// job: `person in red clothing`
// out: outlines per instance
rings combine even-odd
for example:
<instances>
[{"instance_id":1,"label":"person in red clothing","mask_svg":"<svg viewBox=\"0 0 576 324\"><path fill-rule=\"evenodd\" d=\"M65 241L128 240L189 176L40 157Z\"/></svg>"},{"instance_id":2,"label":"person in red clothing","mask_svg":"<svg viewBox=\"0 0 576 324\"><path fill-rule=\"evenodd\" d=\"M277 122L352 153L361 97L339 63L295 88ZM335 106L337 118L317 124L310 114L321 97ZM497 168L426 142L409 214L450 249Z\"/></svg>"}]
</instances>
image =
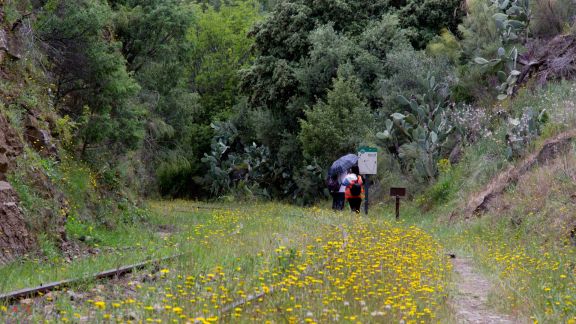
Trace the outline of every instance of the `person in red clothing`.
<instances>
[{"instance_id":1,"label":"person in red clothing","mask_svg":"<svg viewBox=\"0 0 576 324\"><path fill-rule=\"evenodd\" d=\"M349 204L352 212L360 213L360 208L364 194L364 186L362 177L357 173L359 173L358 166L352 168L346 177L344 183L346 186L345 197Z\"/></svg>"}]
</instances>

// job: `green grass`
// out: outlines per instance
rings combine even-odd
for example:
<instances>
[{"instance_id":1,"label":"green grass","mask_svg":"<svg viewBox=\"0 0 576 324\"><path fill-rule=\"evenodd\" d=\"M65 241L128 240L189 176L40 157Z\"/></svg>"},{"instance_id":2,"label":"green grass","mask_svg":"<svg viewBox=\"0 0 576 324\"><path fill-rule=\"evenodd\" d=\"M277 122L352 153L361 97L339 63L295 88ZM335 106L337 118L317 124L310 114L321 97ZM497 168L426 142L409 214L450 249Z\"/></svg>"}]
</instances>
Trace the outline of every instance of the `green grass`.
<instances>
[{"instance_id":1,"label":"green grass","mask_svg":"<svg viewBox=\"0 0 576 324\"><path fill-rule=\"evenodd\" d=\"M404 205L402 209L401 224L418 226L427 230L444 246L446 253L454 253L459 258L471 257L478 268L494 285L489 301L492 307L501 312L542 323L558 323L576 320L576 275L575 271L576 247L569 241L566 229L553 229L549 227L551 220L535 214L524 214L525 222L515 226L511 224L510 214L505 215L495 212L488 213L481 218L468 221L457 220L448 224L448 215L460 206L452 201L425 214L412 202ZM391 214L393 208L389 206L383 214Z\"/></svg>"},{"instance_id":2,"label":"green grass","mask_svg":"<svg viewBox=\"0 0 576 324\"><path fill-rule=\"evenodd\" d=\"M180 310L189 318L220 316L224 321L245 322L272 320L286 320L292 317L320 321L332 320L377 319L398 321L403 318L418 317L430 322L432 314L443 319L446 313L443 301L448 271L443 251L431 238L415 227L389 223L390 217L364 217L346 212L338 213L318 208L305 209L279 204L235 204L202 206L215 209L194 208L198 203L182 201L149 203L154 215L147 223L108 234L98 228L90 228L82 224L71 224L68 231L74 235L91 235L99 247L127 245L142 246L140 239L149 235L157 238L146 242L146 249L140 253L137 249L124 255L104 254L90 260L77 260L67 267L66 276L76 276L120 262L125 265L131 258L160 255L166 252L187 254L163 265L160 274L151 274L149 269L139 272L120 285L103 283L104 287L94 291L95 283L87 283L71 290L81 289L89 292L83 301L72 302L62 294L54 294L51 300L41 299L38 306L32 309L32 319L44 318L42 305L55 305L59 312L48 318L58 321L85 317L93 321L104 320L108 316L121 319L128 314L138 319L178 319ZM25 278L39 278L38 269L56 276L59 265L49 266L28 264L11 266L2 270L13 274L14 282L24 283ZM226 315L217 311L234 300L268 289L277 290L267 298L244 305ZM362 291L371 287L364 282L351 284L365 275L383 290ZM411 267L421 267L427 279L414 281ZM342 290L337 280L351 280L349 288ZM397 251L414 251L401 259ZM407 289L405 294L399 294L399 289ZM356 254L365 256L353 261ZM379 271L370 271L372 266L378 267ZM360 267L352 262L367 263ZM389 262L381 268L378 262ZM422 285L423 291L413 288ZM391 271L399 266L399 273ZM373 257L379 253L383 259ZM349 305L342 309L342 302Z\"/></svg>"},{"instance_id":3,"label":"green grass","mask_svg":"<svg viewBox=\"0 0 576 324\"><path fill-rule=\"evenodd\" d=\"M31 257L0 268L0 291L6 292L56 281L74 278L81 278L104 270L113 269L119 266L135 263L151 258L167 256L172 253L171 247L144 227L131 228L119 228L113 231L97 227L91 231L87 228L91 226L74 223L69 225L69 236L77 238L72 240L76 242L79 236L93 236L87 244L81 243L81 249L86 256L78 255L78 259L71 262L71 258L66 258L55 245L54 241L43 236L39 238L43 258ZM89 249L99 249L101 253L94 255L90 254Z\"/></svg>"},{"instance_id":4,"label":"green grass","mask_svg":"<svg viewBox=\"0 0 576 324\"><path fill-rule=\"evenodd\" d=\"M569 232L576 224L576 211L571 196L576 190L574 179L576 175L576 154L573 149L548 165L539 165L520 179L519 183L508 188L507 192L493 201L492 209L481 217L464 220L460 212L470 196L479 191L497 174L516 161L506 161L503 150L504 146L503 139L505 128L500 128L493 136L484 138L466 149L463 159L444 174L420 196L404 205L402 218L404 222L422 227L434 235L448 251L460 256L473 258L477 266L496 285L489 302L502 312L544 323L554 323L576 321L576 274L575 270L576 248L569 238ZM576 106L573 99L576 89L574 81L550 85L534 93L523 90L514 101L509 102L508 111L516 112L527 106L546 108L550 115L550 122L544 126L541 137L527 148L525 155L542 145L543 141L562 132L576 127ZM393 206L385 209L391 214Z\"/></svg>"},{"instance_id":5,"label":"green grass","mask_svg":"<svg viewBox=\"0 0 576 324\"><path fill-rule=\"evenodd\" d=\"M19 288L52 280L83 276L102 270L175 253L188 253L181 258L164 264L165 273L148 283L138 279L150 276L150 269L140 271L132 277L132 283L125 282L119 286L103 284L105 288L94 292L95 283L89 281L71 290L87 291L92 303L70 301L56 293L53 301L41 300L40 305L56 304L60 313L53 320L74 319L74 314L94 320L103 320L105 316L124 316L127 312L141 319L150 318L177 319L177 314L163 306L182 307L186 315L207 318L218 313L215 305L224 306L231 301L258 291L264 286L272 287L299 265L307 263L301 252L310 246L319 253L317 239L324 236L326 240L342 241L341 227L351 230L361 223L373 228L385 228L394 217L393 204L377 205L372 208L368 217L342 213L335 213L319 208L305 209L277 204L244 205L240 204L200 205L207 208L195 208L197 201L150 202L152 217L145 223L112 231L75 222L69 224L68 231L73 237L90 236L89 245L104 250L108 247L133 247L127 252L106 252L94 257L76 260L69 264L62 261L48 240L42 240L43 249L49 258L40 264L25 262L0 269L3 287ZM516 228L510 227L509 219L490 214L479 220L448 224L446 214L458 207L454 198L424 214L415 202L403 202L400 222L394 222L393 228L408 230L416 226L433 235L443 245L437 250L438 256L453 252L459 257L473 257L479 267L498 287L489 300L493 306L503 312L532 317L542 322L568 321L576 313L566 297L573 295L574 274L569 272L570 260L576 259L576 254L564 245L542 245L541 241L530 242L535 224L528 222ZM315 294L313 289L299 289L277 294L251 305L242 306L241 310L221 319L242 322L305 316L307 312L299 312L296 306L306 305L311 309L322 308L323 303L338 305L344 301L327 301L321 297L330 294L329 286L320 286L324 294ZM208 286L211 294L222 287L226 290L225 299L214 303L207 299L200 303L198 297L206 295ZM455 321L443 300L434 310L441 322ZM341 316L363 316L364 320L373 318L362 313L362 306L355 304ZM43 317L42 307L33 310L33 318ZM106 310L98 310L95 301L104 301ZM442 280L448 292L452 291L447 277ZM126 286L137 291L136 295L127 294ZM189 287L185 291L196 296L181 295L183 287ZM196 304L190 306L185 302L197 298ZM283 304L281 313L272 309ZM215 281L209 280L210 274L215 275ZM367 307L376 307L372 301Z\"/></svg>"},{"instance_id":6,"label":"green grass","mask_svg":"<svg viewBox=\"0 0 576 324\"><path fill-rule=\"evenodd\" d=\"M575 270L576 248L569 238L569 230L574 227L576 210L568 195L576 190L573 179L576 175L574 150L547 165L539 166L524 175L516 185L512 186L502 195L493 200L491 209L480 217L464 220L460 212L470 194L484 185L489 178L484 174L497 172L498 168L491 167L475 174L477 167L485 160L475 151L471 151L472 159L467 159L448 174L441 176L437 186L442 189L449 188L449 199L441 200L435 199L436 186L414 201L405 205L402 218L407 223L425 228L439 240L447 250L459 256L472 257L479 268L496 284L490 302L500 311L545 323L567 322L576 319L576 275ZM424 212L418 206L429 200L434 201L433 208ZM474 177L486 179L475 184L462 186Z\"/></svg>"}]
</instances>

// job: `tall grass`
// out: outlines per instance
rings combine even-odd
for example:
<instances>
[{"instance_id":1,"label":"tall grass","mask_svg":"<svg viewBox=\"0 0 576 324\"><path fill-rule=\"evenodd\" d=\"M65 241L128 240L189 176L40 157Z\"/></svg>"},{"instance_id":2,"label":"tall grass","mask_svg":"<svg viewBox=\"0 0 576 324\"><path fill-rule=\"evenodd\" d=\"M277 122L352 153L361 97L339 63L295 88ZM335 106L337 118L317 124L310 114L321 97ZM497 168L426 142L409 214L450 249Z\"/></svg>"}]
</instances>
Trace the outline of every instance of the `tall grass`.
<instances>
[{"instance_id":1,"label":"tall grass","mask_svg":"<svg viewBox=\"0 0 576 324\"><path fill-rule=\"evenodd\" d=\"M484 138L466 149L462 161L440 177L437 183L431 187L406 210L405 220L409 223L416 224L431 231L449 251L458 255L471 256L488 277L493 279L496 285L491 302L502 311L531 318L535 321L546 323L570 322L576 320L576 279L575 272L576 248L570 238L570 232L576 225L576 215L572 195L576 190L576 154L573 149L565 152L558 158L545 165L539 165L519 179L518 183L511 185L504 194L492 199L488 212L476 218L465 220L459 218L459 211L474 192L481 190L489 180L515 161L507 161L503 152L505 127L501 126L492 137ZM539 147L544 140L576 126L576 112L574 98L576 87L574 82L561 82L532 92L525 89L512 101L503 104L507 112L521 111L525 107L545 108L551 118L538 140L526 148L526 154ZM418 206L427 206L429 212L424 215Z\"/></svg>"}]
</instances>

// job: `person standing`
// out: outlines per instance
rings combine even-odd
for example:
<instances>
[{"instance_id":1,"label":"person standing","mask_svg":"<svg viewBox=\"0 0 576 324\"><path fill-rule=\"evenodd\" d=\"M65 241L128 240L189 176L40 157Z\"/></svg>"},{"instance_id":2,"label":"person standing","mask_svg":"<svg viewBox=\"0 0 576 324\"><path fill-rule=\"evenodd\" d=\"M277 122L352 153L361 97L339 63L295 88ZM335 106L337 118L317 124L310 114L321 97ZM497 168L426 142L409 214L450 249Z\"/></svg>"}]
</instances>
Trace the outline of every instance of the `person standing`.
<instances>
[{"instance_id":1,"label":"person standing","mask_svg":"<svg viewBox=\"0 0 576 324\"><path fill-rule=\"evenodd\" d=\"M345 195L346 187L344 184L345 179L348 173L344 172L338 175L339 189L337 194L338 194L338 210L342 211L344 209L345 201Z\"/></svg>"},{"instance_id":2,"label":"person standing","mask_svg":"<svg viewBox=\"0 0 576 324\"><path fill-rule=\"evenodd\" d=\"M332 209L339 211L343 210L345 201L345 186L343 190L341 183L343 179L340 175L334 174L328 178L327 182L327 186L332 197L333 198Z\"/></svg>"},{"instance_id":3,"label":"person standing","mask_svg":"<svg viewBox=\"0 0 576 324\"><path fill-rule=\"evenodd\" d=\"M343 183L345 184L345 198L348 202L352 211L360 214L360 208L362 201L364 193L363 178L358 174L359 172L358 167L354 167L350 169L350 170Z\"/></svg>"}]
</instances>

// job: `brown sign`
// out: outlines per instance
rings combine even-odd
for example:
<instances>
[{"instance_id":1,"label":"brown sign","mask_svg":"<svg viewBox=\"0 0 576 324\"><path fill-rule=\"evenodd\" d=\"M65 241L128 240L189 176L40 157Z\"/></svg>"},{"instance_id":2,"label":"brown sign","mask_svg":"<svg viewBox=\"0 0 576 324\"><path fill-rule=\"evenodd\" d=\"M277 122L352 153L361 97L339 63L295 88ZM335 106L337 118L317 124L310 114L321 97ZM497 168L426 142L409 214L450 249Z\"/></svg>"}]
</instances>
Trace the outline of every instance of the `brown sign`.
<instances>
[{"instance_id":1,"label":"brown sign","mask_svg":"<svg viewBox=\"0 0 576 324\"><path fill-rule=\"evenodd\" d=\"M406 197L406 188L392 187L390 189L390 196L397 197Z\"/></svg>"}]
</instances>

